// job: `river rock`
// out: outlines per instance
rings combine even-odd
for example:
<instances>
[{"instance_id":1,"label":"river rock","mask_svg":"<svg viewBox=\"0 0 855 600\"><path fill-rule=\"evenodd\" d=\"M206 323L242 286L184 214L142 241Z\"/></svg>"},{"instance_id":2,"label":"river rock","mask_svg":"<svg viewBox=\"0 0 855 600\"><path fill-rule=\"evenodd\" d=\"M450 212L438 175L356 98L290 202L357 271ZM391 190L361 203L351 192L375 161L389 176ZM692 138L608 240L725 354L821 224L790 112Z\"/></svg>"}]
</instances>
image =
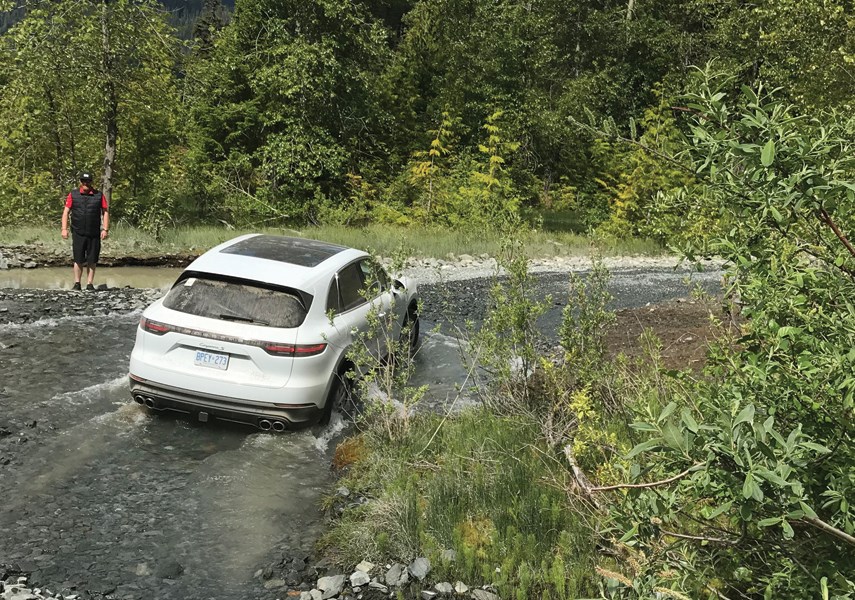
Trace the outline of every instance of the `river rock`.
<instances>
[{"instance_id":1,"label":"river rock","mask_svg":"<svg viewBox=\"0 0 855 600\"><path fill-rule=\"evenodd\" d=\"M285 586L286 582L282 579L270 579L264 582L264 589L277 589Z\"/></svg>"},{"instance_id":2,"label":"river rock","mask_svg":"<svg viewBox=\"0 0 855 600\"><path fill-rule=\"evenodd\" d=\"M446 582L441 582L436 584L434 589L440 594L446 594L450 595L454 592L454 588L450 583Z\"/></svg>"},{"instance_id":3,"label":"river rock","mask_svg":"<svg viewBox=\"0 0 855 600\"><path fill-rule=\"evenodd\" d=\"M458 594L464 594L468 592L469 590L468 586L461 581L457 581L454 587L454 591Z\"/></svg>"},{"instance_id":4,"label":"river rock","mask_svg":"<svg viewBox=\"0 0 855 600\"><path fill-rule=\"evenodd\" d=\"M370 581L370 576L363 571L357 570L350 576L350 580L351 586L356 587L360 587L369 583Z\"/></svg>"},{"instance_id":5,"label":"river rock","mask_svg":"<svg viewBox=\"0 0 855 600\"><path fill-rule=\"evenodd\" d=\"M500 600L500 597L492 593L485 590L480 589L472 590L472 596L474 600Z\"/></svg>"},{"instance_id":6,"label":"river rock","mask_svg":"<svg viewBox=\"0 0 855 600\"><path fill-rule=\"evenodd\" d=\"M320 578L317 583L317 588L323 593L322 600L326 600L340 594L343 588L346 579L345 575L334 575Z\"/></svg>"},{"instance_id":7,"label":"river rock","mask_svg":"<svg viewBox=\"0 0 855 600\"><path fill-rule=\"evenodd\" d=\"M424 579L431 570L430 562L427 558L419 557L414 560L408 567L408 572L414 577L420 581Z\"/></svg>"},{"instance_id":8,"label":"river rock","mask_svg":"<svg viewBox=\"0 0 855 600\"><path fill-rule=\"evenodd\" d=\"M356 570L369 574L371 573L375 566L374 564L367 561L362 561L356 566Z\"/></svg>"},{"instance_id":9,"label":"river rock","mask_svg":"<svg viewBox=\"0 0 855 600\"><path fill-rule=\"evenodd\" d=\"M396 563L385 573L385 580L387 585L391 587L397 587L405 585L409 582L409 575L404 564Z\"/></svg>"}]
</instances>

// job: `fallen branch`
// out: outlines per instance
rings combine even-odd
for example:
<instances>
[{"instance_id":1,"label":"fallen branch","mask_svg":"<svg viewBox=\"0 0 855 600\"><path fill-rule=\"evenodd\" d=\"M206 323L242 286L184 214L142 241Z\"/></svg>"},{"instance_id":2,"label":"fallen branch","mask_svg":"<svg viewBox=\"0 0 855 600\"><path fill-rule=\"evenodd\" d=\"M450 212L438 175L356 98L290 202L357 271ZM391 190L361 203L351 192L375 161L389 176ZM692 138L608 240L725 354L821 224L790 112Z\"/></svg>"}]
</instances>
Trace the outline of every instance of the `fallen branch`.
<instances>
[{"instance_id":1,"label":"fallen branch","mask_svg":"<svg viewBox=\"0 0 855 600\"><path fill-rule=\"evenodd\" d=\"M632 484L619 484L608 486L593 486L588 489L592 492L602 492L623 489L639 489L656 487L672 483L703 467L705 463L699 463L690 467L684 471L672 477L662 480L648 483Z\"/></svg>"},{"instance_id":2,"label":"fallen branch","mask_svg":"<svg viewBox=\"0 0 855 600\"><path fill-rule=\"evenodd\" d=\"M598 501L594 497L592 492L594 488L591 483L576 462L572 447L572 444L568 444L563 447L564 454L567 460L577 484L579 488L588 498L597 509L602 508Z\"/></svg>"}]
</instances>

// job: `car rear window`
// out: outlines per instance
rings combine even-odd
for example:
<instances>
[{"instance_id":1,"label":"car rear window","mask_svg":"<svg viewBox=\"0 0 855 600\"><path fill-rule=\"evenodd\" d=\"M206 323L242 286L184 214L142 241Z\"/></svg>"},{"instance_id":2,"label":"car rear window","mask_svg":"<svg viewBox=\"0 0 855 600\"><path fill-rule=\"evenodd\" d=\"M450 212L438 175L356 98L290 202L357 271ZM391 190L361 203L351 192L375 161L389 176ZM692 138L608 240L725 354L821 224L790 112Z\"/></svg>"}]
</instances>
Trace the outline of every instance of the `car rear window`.
<instances>
[{"instance_id":1,"label":"car rear window","mask_svg":"<svg viewBox=\"0 0 855 600\"><path fill-rule=\"evenodd\" d=\"M163 305L173 310L204 317L265 325L283 328L292 328L301 325L306 316L307 310L298 296L284 291L242 283L194 277L190 277L176 284L165 297Z\"/></svg>"}]
</instances>

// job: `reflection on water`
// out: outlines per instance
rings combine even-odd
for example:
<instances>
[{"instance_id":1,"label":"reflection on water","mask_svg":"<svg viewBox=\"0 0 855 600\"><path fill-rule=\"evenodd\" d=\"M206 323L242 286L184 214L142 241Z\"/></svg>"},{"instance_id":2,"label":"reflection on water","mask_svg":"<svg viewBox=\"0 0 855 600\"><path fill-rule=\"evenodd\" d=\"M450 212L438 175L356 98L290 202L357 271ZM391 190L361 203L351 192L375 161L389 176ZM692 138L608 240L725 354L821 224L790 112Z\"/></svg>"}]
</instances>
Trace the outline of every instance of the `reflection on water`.
<instances>
[{"instance_id":1,"label":"reflection on water","mask_svg":"<svg viewBox=\"0 0 855 600\"><path fill-rule=\"evenodd\" d=\"M95 285L105 284L111 288L129 287L138 288L160 288L171 285L183 269L166 267L97 267L95 275ZM73 283L73 275L70 262L68 267L56 267L32 269L20 269L0 270L0 288L29 289L70 289Z\"/></svg>"}]
</instances>

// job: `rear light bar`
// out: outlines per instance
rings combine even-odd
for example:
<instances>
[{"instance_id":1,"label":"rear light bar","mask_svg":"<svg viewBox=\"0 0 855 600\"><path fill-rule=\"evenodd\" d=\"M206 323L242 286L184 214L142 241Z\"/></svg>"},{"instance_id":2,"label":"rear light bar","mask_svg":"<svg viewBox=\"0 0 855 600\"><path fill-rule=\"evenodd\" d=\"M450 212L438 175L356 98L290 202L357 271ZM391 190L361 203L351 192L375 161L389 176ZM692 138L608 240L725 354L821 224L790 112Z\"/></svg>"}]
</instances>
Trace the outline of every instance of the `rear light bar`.
<instances>
[{"instance_id":1,"label":"rear light bar","mask_svg":"<svg viewBox=\"0 0 855 600\"><path fill-rule=\"evenodd\" d=\"M324 352L327 346L325 343L303 345L267 343L263 343L262 348L269 354L276 356L306 357L318 355Z\"/></svg>"},{"instance_id":2,"label":"rear light bar","mask_svg":"<svg viewBox=\"0 0 855 600\"><path fill-rule=\"evenodd\" d=\"M142 317L140 320L140 327L146 331L158 335L162 335L174 329L169 325Z\"/></svg>"},{"instance_id":3,"label":"rear light bar","mask_svg":"<svg viewBox=\"0 0 855 600\"><path fill-rule=\"evenodd\" d=\"M139 326L145 331L157 335L163 335L169 332L174 332L207 339L254 346L259 347L269 354L275 356L304 357L315 356L324 352L327 347L327 343L313 344L287 344L264 341L242 339L164 323L141 317Z\"/></svg>"}]
</instances>

